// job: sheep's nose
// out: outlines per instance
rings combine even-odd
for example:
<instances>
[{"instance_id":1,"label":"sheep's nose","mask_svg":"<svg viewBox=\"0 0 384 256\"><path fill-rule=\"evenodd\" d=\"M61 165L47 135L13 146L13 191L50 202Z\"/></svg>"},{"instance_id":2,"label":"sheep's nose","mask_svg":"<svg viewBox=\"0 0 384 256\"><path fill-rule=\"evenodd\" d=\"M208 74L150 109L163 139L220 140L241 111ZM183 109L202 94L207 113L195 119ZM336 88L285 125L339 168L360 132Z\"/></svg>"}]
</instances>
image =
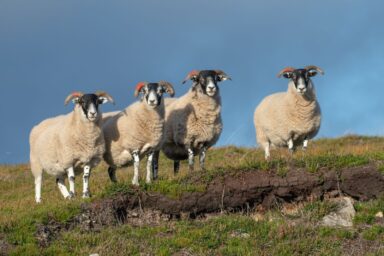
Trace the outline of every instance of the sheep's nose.
<instances>
[{"instance_id":1,"label":"sheep's nose","mask_svg":"<svg viewBox=\"0 0 384 256\"><path fill-rule=\"evenodd\" d=\"M91 117L92 116L95 116L96 114L96 112L90 112Z\"/></svg>"}]
</instances>

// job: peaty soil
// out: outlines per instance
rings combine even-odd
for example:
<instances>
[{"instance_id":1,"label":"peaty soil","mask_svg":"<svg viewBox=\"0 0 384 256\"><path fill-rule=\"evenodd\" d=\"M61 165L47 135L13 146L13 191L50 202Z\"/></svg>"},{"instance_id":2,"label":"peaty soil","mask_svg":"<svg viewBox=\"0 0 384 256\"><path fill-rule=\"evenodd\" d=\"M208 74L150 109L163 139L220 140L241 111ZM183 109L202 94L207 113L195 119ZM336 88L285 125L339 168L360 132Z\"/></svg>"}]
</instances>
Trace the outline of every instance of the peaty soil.
<instances>
[{"instance_id":1,"label":"peaty soil","mask_svg":"<svg viewBox=\"0 0 384 256\"><path fill-rule=\"evenodd\" d=\"M377 198L384 194L384 177L373 164L359 167L348 168L337 171L324 169L314 173L310 173L304 170L293 170L286 173L283 178L273 171L268 172L255 170L243 171L217 177L207 184L205 192L185 192L178 198L171 198L159 193L151 193L138 189L130 193L123 193L82 205L82 213L67 223L59 225L54 221L47 225L39 227L36 236L43 247L48 245L57 232L78 227L84 231L97 230L105 226L124 224L130 224L134 226L149 225L157 225L162 222L175 219L194 218L199 218L211 213L247 211L259 207L266 209L286 203L306 201L321 200L325 197L343 195L362 201Z\"/></svg>"}]
</instances>

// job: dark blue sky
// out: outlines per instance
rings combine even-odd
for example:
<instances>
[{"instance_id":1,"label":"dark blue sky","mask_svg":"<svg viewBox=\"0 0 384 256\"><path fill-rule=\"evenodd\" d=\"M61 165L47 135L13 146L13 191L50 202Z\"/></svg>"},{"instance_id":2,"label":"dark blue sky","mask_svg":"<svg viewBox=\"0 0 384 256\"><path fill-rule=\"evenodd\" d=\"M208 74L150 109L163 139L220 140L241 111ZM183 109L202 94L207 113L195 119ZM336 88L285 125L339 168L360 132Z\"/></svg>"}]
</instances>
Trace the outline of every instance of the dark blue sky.
<instances>
[{"instance_id":1,"label":"dark blue sky","mask_svg":"<svg viewBox=\"0 0 384 256\"><path fill-rule=\"evenodd\" d=\"M334 137L349 133L375 135L384 135L383 99L384 87L381 76L384 72L384 1L330 0L317 1L307 0L279 1L233 0L207 0L182 1L178 0L102 1L57 0L35 1L3 0L0 4L0 85L2 91L0 106L0 163L28 162L29 156L28 136L32 127L45 118L69 112L73 106L64 107L63 101L70 92L76 90L91 92L102 89L113 95L117 104L101 107L105 111L123 108L134 101L133 90L136 83L143 80L150 81L167 80L174 84L178 96L184 94L191 84L182 85L181 81L191 69L223 69L233 78L233 82L224 82L221 86L223 105L224 130L218 145L234 144L244 146L256 146L253 119L254 109L264 96L275 92L286 90L287 81L276 78L276 74L285 66L301 67L312 63L325 69L325 75L314 78L323 115L323 122L318 137Z\"/></svg>"}]
</instances>

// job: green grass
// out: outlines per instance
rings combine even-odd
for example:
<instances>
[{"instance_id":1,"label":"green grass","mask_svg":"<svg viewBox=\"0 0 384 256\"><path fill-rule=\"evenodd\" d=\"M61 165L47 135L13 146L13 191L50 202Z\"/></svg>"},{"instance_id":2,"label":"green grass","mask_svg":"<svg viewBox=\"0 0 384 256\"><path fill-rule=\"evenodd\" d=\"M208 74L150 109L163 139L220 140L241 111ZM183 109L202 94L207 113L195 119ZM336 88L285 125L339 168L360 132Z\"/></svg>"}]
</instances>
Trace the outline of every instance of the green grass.
<instances>
[{"instance_id":1,"label":"green grass","mask_svg":"<svg viewBox=\"0 0 384 256\"><path fill-rule=\"evenodd\" d=\"M76 179L77 198L70 201L63 200L56 186L54 178L44 174L42 195L43 203L39 205L34 204L34 191L33 178L27 165L0 166L0 239L5 239L10 246L10 255L88 255L92 253L103 255L171 255L175 253L181 253L197 255L339 255L345 253L345 244L362 241L373 242L384 241L383 223L374 218L376 213L384 210L384 198L365 202L357 202L355 206L357 213L354 221L355 225L352 229L327 228L317 225L321 218L333 210L335 206L328 202L316 201L304 204L295 216L289 216L276 209L265 214L265 220L255 221L252 215L224 214L201 220L189 220L173 221L154 226L135 227L128 225L104 228L96 232L86 232L76 228L70 231L65 231L47 248L40 248L35 237L37 226L52 220L63 223L80 213L81 203L94 201L120 193L134 194L138 190L130 185L132 177L132 167L122 169L117 171L118 184L110 183L104 164L92 171L90 186L93 198L83 201L80 196L82 182L79 175ZM178 177L173 175L171 161L161 158L159 180L149 185L144 183L145 166L141 169L140 189L149 193L161 193L173 198L179 198L184 192L203 192L209 182L216 178L237 174L244 171L257 171L274 172L283 177L291 170L299 168L314 173L320 170L335 170L369 164L375 165L384 174L384 138L348 136L336 139L321 139L311 143L307 152L297 151L293 157L284 149L273 150L271 162L264 161L263 151L256 148L225 147L208 150L206 171L187 172L187 164L183 162ZM373 249L366 254L378 255L384 251Z\"/></svg>"}]
</instances>

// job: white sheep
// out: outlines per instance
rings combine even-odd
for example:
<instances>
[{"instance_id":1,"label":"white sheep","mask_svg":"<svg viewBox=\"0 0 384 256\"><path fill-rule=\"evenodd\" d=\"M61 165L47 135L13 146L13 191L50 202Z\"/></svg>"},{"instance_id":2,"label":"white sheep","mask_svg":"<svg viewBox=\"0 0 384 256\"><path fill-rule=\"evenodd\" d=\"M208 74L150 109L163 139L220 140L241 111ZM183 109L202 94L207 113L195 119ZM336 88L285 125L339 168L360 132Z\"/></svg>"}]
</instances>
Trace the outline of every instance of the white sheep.
<instances>
[{"instance_id":1,"label":"white sheep","mask_svg":"<svg viewBox=\"0 0 384 256\"><path fill-rule=\"evenodd\" d=\"M307 148L308 140L313 138L319 131L321 120L321 114L320 107L317 100L314 86L311 77L315 76L317 73L324 74L323 70L315 66L308 66L302 69L297 69L288 67L279 72L278 77L284 76L289 79L288 88L287 92L276 93L268 96L259 104L254 113L254 121L256 132L257 141L265 151L265 160L270 158L270 146L283 147L287 146L292 153L297 145L302 144L304 150Z\"/></svg>"},{"instance_id":2,"label":"white sheep","mask_svg":"<svg viewBox=\"0 0 384 256\"><path fill-rule=\"evenodd\" d=\"M166 156L174 161L174 173L178 172L181 160L189 159L189 169L193 171L194 165L194 155L200 155L200 166L203 170L207 150L216 143L220 136L222 130L221 107L221 99L219 91L218 82L232 79L221 70L204 70L202 71L194 71L190 72L183 82L184 83L188 80L192 80L193 84L191 88L186 94L179 98L166 101L166 113L165 136L162 150ZM159 154L157 151L154 157L153 175L156 179L158 171L158 158Z\"/></svg>"},{"instance_id":3,"label":"white sheep","mask_svg":"<svg viewBox=\"0 0 384 256\"><path fill-rule=\"evenodd\" d=\"M80 92L76 92L69 95L64 102L66 106L71 99L75 105L74 110L68 114L46 119L32 129L30 136L30 158L31 170L35 178L35 199L37 203L41 203L41 196L42 176L43 170L51 175L56 176L56 182L62 194L65 198L70 198L74 196L75 192L75 169L82 167L84 171L83 180L83 198L90 197L89 186L89 178L91 169L97 165L101 160L105 150L104 136L101 127L101 114L99 113L98 106L109 101L113 102L113 98L104 92L98 92L94 94L84 94ZM69 193L64 183L65 175L67 175L69 180L70 191Z\"/></svg>"},{"instance_id":4,"label":"white sheep","mask_svg":"<svg viewBox=\"0 0 384 256\"><path fill-rule=\"evenodd\" d=\"M114 182L116 182L115 170L119 167L130 165L133 161L134 167L134 176L131 184L139 185L139 160L143 156L148 154L146 182L151 182L151 171L153 155L154 150L158 150L163 140L164 130L164 119L165 115L163 95L164 92L168 93L172 98L174 94L174 90L171 84L161 80L159 83L154 83L140 82L136 87L135 94L136 98L141 92L142 96L141 101L128 106L125 110L116 115L112 115L103 127L106 145L106 151L104 155L104 159L109 166L108 171L110 179Z\"/></svg>"}]
</instances>

